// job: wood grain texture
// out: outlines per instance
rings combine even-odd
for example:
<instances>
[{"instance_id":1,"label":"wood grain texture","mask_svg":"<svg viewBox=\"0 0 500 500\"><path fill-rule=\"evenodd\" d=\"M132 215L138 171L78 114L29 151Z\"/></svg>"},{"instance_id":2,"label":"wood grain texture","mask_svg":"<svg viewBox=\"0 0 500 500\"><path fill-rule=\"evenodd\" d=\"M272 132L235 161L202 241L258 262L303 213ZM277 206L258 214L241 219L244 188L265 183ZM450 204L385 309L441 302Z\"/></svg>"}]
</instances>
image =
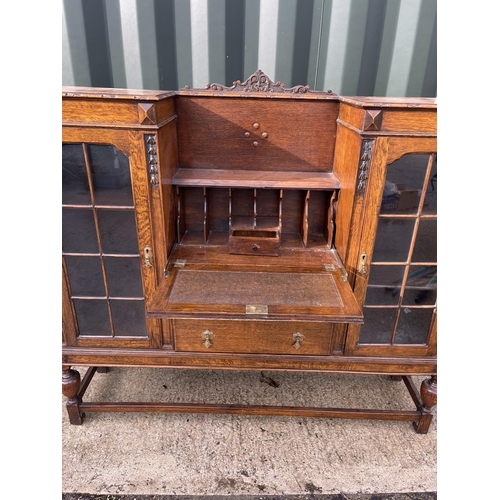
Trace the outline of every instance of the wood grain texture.
<instances>
[{"instance_id":1,"label":"wood grain texture","mask_svg":"<svg viewBox=\"0 0 500 500\"><path fill-rule=\"evenodd\" d=\"M397 108L405 110L420 109L429 109L433 110L437 109L437 101L435 98L403 97L386 97L356 96L354 97L342 96L338 99L343 103L348 104L352 106L364 108Z\"/></svg>"},{"instance_id":2,"label":"wood grain texture","mask_svg":"<svg viewBox=\"0 0 500 500\"><path fill-rule=\"evenodd\" d=\"M276 171L332 172L338 103L322 102L305 103L298 101L256 101L249 107L246 99L217 99L179 97L177 101L179 153L179 160L181 168ZM269 134L267 138L261 138L264 132Z\"/></svg>"},{"instance_id":3,"label":"wood grain texture","mask_svg":"<svg viewBox=\"0 0 500 500\"><path fill-rule=\"evenodd\" d=\"M103 144L112 145L122 152L127 156L130 156L130 145L128 132L125 130L121 130L94 128L89 128L84 126L72 127L63 126L62 131L62 140L63 144L77 144L81 143L98 144Z\"/></svg>"},{"instance_id":4,"label":"wood grain texture","mask_svg":"<svg viewBox=\"0 0 500 500\"><path fill-rule=\"evenodd\" d=\"M427 345L398 344L392 345L358 344L360 327L387 165L404 155L436 152L436 102L431 99L360 97L345 97L294 90L288 92L216 87L203 90L186 89L174 92L91 88L63 88L63 142L113 145L129 157L141 267L141 277L148 314L147 325L148 337L106 337L77 336L78 326L71 304L69 286L63 270L63 389L70 398L68 412L71 423L81 424L84 411L161 411L264 414L412 420L418 433L427 433L437 392L436 375L437 313L433 313ZM403 379L418 410L389 412L380 410L290 407L248 407L240 405L203 405L159 403L82 403L81 398L90 383L93 371L80 382L71 365L93 366L141 366L201 369L315 371L322 372L432 376L421 389L422 399L409 379ZM152 185L144 134L155 135L159 183ZM258 299L266 303L268 314L247 315L247 306L259 306ZM254 255L253 246L272 241L271 255ZM330 249L333 241L348 272L348 281L343 281L343 271ZM153 265L146 268L143 255L144 246L151 246ZM366 253L366 274L357 273L360 253ZM213 332L209 346L201 334L206 330ZM367 142L372 150L367 160ZM299 331L303 338L292 336Z\"/></svg>"},{"instance_id":5,"label":"wood grain texture","mask_svg":"<svg viewBox=\"0 0 500 500\"><path fill-rule=\"evenodd\" d=\"M139 131L129 131L131 151L130 157L131 177L134 200L137 233L139 249L141 256L141 271L146 308L151 300L157 283L159 270L156 262L158 258L157 254L153 253L153 266L148 268L145 264L143 251L146 246L156 248L153 232L152 208L150 194L150 186L146 161L146 147L143 133ZM161 347L161 325L159 321L147 319L148 336L155 347ZM158 247L162 248L161 232ZM161 210L158 206L157 211Z\"/></svg>"},{"instance_id":6,"label":"wood grain texture","mask_svg":"<svg viewBox=\"0 0 500 500\"><path fill-rule=\"evenodd\" d=\"M62 110L62 116L63 124L72 123L117 124L121 124L140 125L136 103L105 101L99 101L95 100L90 102L86 100L78 99L65 100Z\"/></svg>"},{"instance_id":7,"label":"wood grain texture","mask_svg":"<svg viewBox=\"0 0 500 500\"><path fill-rule=\"evenodd\" d=\"M103 403L82 403L78 405L82 412L140 412L163 413L192 413L246 415L260 415L317 418L330 418L376 420L386 420L419 422L422 414L415 410L385 410L334 408L324 407L311 407L260 405L189 403L148 403L144 402L116 403L101 402Z\"/></svg>"},{"instance_id":8,"label":"wood grain texture","mask_svg":"<svg viewBox=\"0 0 500 500\"><path fill-rule=\"evenodd\" d=\"M415 111L411 112L399 111L385 111L383 114L381 131L418 132L435 133L437 130L437 120L436 113L431 111Z\"/></svg>"},{"instance_id":9,"label":"wood grain texture","mask_svg":"<svg viewBox=\"0 0 500 500\"><path fill-rule=\"evenodd\" d=\"M138 89L122 89L116 88L88 87L62 86L62 97L69 99L79 99L83 98L88 99L108 99L113 101L118 100L132 100L156 101L174 96L176 92L168 91Z\"/></svg>"},{"instance_id":10,"label":"wood grain texture","mask_svg":"<svg viewBox=\"0 0 500 500\"><path fill-rule=\"evenodd\" d=\"M212 354L200 353L195 354L176 352L170 350L110 348L74 348L68 347L63 350L63 365L92 366L115 366L132 367L136 366L153 367L170 367L203 369L210 368L216 368L234 370L248 370L307 371L345 373L387 374L403 374L423 375L436 373L436 358L418 355L384 356L349 356L290 356L282 355L219 353L216 357Z\"/></svg>"},{"instance_id":11,"label":"wood grain texture","mask_svg":"<svg viewBox=\"0 0 500 500\"><path fill-rule=\"evenodd\" d=\"M75 312L71 302L71 292L64 257L62 263L62 325L63 343L68 346L72 346L76 345L78 332Z\"/></svg>"},{"instance_id":12,"label":"wood grain texture","mask_svg":"<svg viewBox=\"0 0 500 500\"><path fill-rule=\"evenodd\" d=\"M334 173L339 178L342 188L339 193L337 206L335 223L336 227L334 244L349 273L353 271L352 257L347 254L352 222L356 185L361 146L361 137L353 131L339 124L338 133L338 139L343 144L343 148L338 148L335 156L334 167Z\"/></svg>"},{"instance_id":13,"label":"wood grain texture","mask_svg":"<svg viewBox=\"0 0 500 500\"><path fill-rule=\"evenodd\" d=\"M406 154L431 154L437 152L437 139L434 137L416 137L409 141L405 138L393 137L389 137L389 151L387 157L387 164L389 165Z\"/></svg>"},{"instance_id":14,"label":"wood grain texture","mask_svg":"<svg viewBox=\"0 0 500 500\"><path fill-rule=\"evenodd\" d=\"M242 170L202 169L194 169L180 168L173 178L171 183L181 186L233 187L277 188L290 189L337 189L341 186L338 179L332 172L290 172L268 171Z\"/></svg>"},{"instance_id":15,"label":"wood grain texture","mask_svg":"<svg viewBox=\"0 0 500 500\"><path fill-rule=\"evenodd\" d=\"M235 353L277 354L300 355L327 355L331 353L332 325L326 323L283 322L255 320L239 321L241 322L218 320L181 320L173 320L176 351L220 353L220 352ZM209 347L205 347L202 332L209 330L212 334ZM299 332L303 335L303 340L299 343L299 347L295 348L293 334Z\"/></svg>"}]
</instances>

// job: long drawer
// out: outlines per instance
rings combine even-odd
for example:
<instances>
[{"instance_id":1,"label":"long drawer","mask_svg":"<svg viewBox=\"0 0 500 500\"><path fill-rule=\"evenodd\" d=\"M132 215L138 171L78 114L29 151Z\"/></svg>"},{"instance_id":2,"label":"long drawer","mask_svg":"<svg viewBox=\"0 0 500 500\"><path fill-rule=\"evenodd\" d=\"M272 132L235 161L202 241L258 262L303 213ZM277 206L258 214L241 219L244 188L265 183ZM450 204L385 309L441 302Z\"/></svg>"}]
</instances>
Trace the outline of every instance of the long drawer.
<instances>
[{"instance_id":1,"label":"long drawer","mask_svg":"<svg viewBox=\"0 0 500 500\"><path fill-rule=\"evenodd\" d=\"M173 319L173 327L175 350L185 352L228 353L280 354L293 355L331 355L332 343L332 324L319 322L268 321L253 320L249 321L231 320L205 320Z\"/></svg>"}]
</instances>

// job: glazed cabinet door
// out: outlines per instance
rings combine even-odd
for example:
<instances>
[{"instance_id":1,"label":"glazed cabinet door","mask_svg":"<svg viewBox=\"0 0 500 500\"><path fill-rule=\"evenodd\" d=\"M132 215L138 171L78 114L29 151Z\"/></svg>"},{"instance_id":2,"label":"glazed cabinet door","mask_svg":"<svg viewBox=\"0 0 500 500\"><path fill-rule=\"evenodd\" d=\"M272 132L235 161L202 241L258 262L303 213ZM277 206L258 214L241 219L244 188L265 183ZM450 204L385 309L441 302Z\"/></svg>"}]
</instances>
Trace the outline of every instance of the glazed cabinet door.
<instances>
[{"instance_id":1,"label":"glazed cabinet door","mask_svg":"<svg viewBox=\"0 0 500 500\"><path fill-rule=\"evenodd\" d=\"M83 142L62 143L62 228L63 274L63 341L69 346L110 347L152 347L158 344L160 326L157 321L146 319L146 303L154 288L153 247L148 194L148 178L143 155L145 146L138 141L141 147L124 152L113 145Z\"/></svg>"},{"instance_id":2,"label":"glazed cabinet door","mask_svg":"<svg viewBox=\"0 0 500 500\"><path fill-rule=\"evenodd\" d=\"M417 154L406 154L391 162L391 141L381 141L374 149L368 184L366 190L365 208L356 262L355 295L363 306L364 325L349 325L346 344L346 354L402 356L432 356L436 354L437 282L437 161L435 153ZM428 146L428 142L419 149L417 142L416 153ZM410 143L406 148L412 152Z\"/></svg>"}]
</instances>

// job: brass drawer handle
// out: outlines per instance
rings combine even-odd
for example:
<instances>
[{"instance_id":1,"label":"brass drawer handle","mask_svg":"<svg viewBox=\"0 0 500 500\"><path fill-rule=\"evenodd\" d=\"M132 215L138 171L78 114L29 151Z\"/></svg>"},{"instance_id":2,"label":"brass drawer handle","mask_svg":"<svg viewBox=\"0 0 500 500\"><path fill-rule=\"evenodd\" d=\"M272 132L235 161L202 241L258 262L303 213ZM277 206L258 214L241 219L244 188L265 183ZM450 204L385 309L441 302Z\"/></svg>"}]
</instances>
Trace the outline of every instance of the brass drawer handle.
<instances>
[{"instance_id":1,"label":"brass drawer handle","mask_svg":"<svg viewBox=\"0 0 500 500\"><path fill-rule=\"evenodd\" d=\"M209 331L210 330L206 330L202 332L202 339L204 339L204 343L203 344L207 349L211 347L212 345L213 344L209 341L212 340L214 336L213 332Z\"/></svg>"},{"instance_id":2,"label":"brass drawer handle","mask_svg":"<svg viewBox=\"0 0 500 500\"><path fill-rule=\"evenodd\" d=\"M299 332L295 332L292 336L292 339L296 342L292 345L295 349L299 349L301 347L301 343L304 339L304 335Z\"/></svg>"}]
</instances>

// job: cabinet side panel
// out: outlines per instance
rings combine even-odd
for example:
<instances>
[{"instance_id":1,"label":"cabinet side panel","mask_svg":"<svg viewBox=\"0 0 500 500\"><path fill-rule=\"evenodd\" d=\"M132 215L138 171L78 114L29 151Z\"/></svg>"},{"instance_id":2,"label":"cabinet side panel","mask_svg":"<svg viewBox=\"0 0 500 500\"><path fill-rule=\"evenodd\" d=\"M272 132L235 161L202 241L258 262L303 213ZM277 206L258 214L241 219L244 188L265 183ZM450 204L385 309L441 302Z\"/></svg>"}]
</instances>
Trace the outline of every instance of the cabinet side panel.
<instances>
[{"instance_id":1,"label":"cabinet side panel","mask_svg":"<svg viewBox=\"0 0 500 500\"><path fill-rule=\"evenodd\" d=\"M148 175L146 143L144 139L144 134L139 131L129 132L131 145L130 150L130 162L137 228L137 234L141 259L141 268L146 306L151 300L158 279L158 275L156 263L158 259L162 259L162 255L156 255L156 246L154 241L153 222L151 217L152 209L150 194L150 189L155 189L150 184ZM154 347L159 347L161 343L161 326L159 321L147 321L148 334ZM155 249L152 259L154 264L148 267L145 257L146 246Z\"/></svg>"},{"instance_id":2,"label":"cabinet side panel","mask_svg":"<svg viewBox=\"0 0 500 500\"><path fill-rule=\"evenodd\" d=\"M178 168L178 152L176 126L175 120L162 127L158 132L159 144L160 180L161 184L162 206L164 223L165 247L163 251L165 258L169 255L173 247L175 240L175 220L174 216L175 210L175 199L172 184L172 178Z\"/></svg>"},{"instance_id":3,"label":"cabinet side panel","mask_svg":"<svg viewBox=\"0 0 500 500\"><path fill-rule=\"evenodd\" d=\"M340 179L341 186L336 209L335 226L336 224L335 237L335 245L344 264L346 258L354 201L356 190L356 184L358 165L360 155L361 139L358 134L342 125L338 125L337 142L343 146L337 148L334 163L334 173Z\"/></svg>"}]
</instances>

